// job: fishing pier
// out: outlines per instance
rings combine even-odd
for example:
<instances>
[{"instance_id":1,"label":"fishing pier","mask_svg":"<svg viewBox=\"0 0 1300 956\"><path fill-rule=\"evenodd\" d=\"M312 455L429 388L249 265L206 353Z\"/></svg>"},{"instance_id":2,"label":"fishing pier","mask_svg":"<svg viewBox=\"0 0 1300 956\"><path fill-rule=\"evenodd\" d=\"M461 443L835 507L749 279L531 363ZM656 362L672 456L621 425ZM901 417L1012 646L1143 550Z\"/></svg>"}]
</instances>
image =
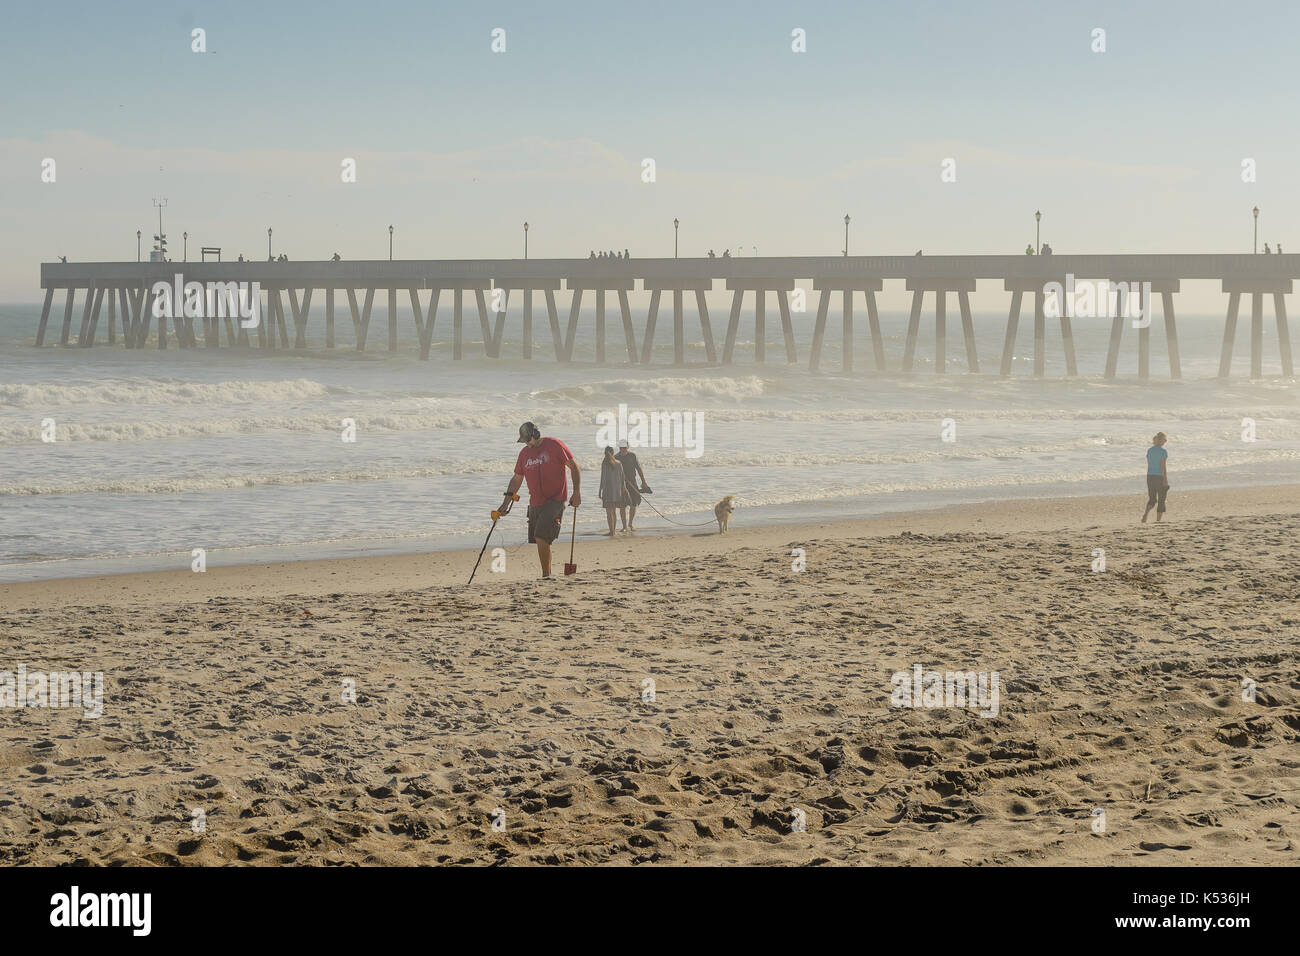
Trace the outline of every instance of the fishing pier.
<instances>
[{"instance_id":1,"label":"fishing pier","mask_svg":"<svg viewBox=\"0 0 1300 956\"><path fill-rule=\"evenodd\" d=\"M1032 298L1033 375L1044 376L1049 325L1059 326L1053 345L1062 349L1067 376L1078 375L1071 312L1058 289L1089 282L1141 291L1116 297L1130 312L1101 296L1099 316L1112 322L1105 368L1082 372L1114 377L1125 338L1136 339L1139 378L1150 377L1150 340L1157 296L1171 378L1182 377L1174 298L1184 280L1214 280L1226 297L1219 375L1229 377L1243 296L1250 297L1250 375L1262 378L1265 297L1271 297L1279 352L1277 368L1283 376L1295 375L1285 303L1300 268L1297 255L1191 254L1185 255L893 256L624 259L565 259L42 263L44 299L35 345L155 347L306 349L309 323L323 321L325 347L375 348L369 332L377 298L386 307L388 351L397 350L399 296L409 300L422 359L428 359L441 313L449 312L451 358L464 359L467 297L478 320L484 357L500 358L508 321L519 321L521 358L572 362L583 302L595 300L595 362L650 364L656 337L672 338L674 366L686 364L686 312L693 297L707 363L734 364L744 301L753 302L753 362L804 363L818 371L828 325L841 331L841 373L887 368L876 297L888 283L901 283L912 296L905 342L895 370L912 372L922 322L935 329L935 374L948 370L948 309L955 300L965 370L980 372L969 296L980 281L999 284L1010 297L997 371L1009 376L1027 296ZM257 290L259 322L246 328L237 315L187 314L180 301L158 308L158 284L179 288L186 284L246 284ZM810 286L817 310L809 353L798 356L791 317L791 297L800 282ZM733 294L726 324L717 337L704 294L717 288ZM628 295L637 290L650 293L648 312L634 317ZM854 305L864 304L869 342L858 340ZM616 308L618 348L607 342L607 317ZM769 355L768 306L781 324ZM342 303L350 335L336 336L336 317ZM535 306L544 308L546 325L537 335ZM672 328L666 326L670 296Z\"/></svg>"}]
</instances>

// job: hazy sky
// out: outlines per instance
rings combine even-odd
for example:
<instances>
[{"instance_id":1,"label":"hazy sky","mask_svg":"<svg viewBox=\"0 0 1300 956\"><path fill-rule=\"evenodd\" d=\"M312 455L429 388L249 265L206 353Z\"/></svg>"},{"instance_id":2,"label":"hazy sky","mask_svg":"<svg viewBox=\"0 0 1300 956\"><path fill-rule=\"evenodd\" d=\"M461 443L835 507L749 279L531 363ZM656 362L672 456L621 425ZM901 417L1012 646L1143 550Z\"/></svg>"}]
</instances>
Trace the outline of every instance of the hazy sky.
<instances>
[{"instance_id":1,"label":"hazy sky","mask_svg":"<svg viewBox=\"0 0 1300 956\"><path fill-rule=\"evenodd\" d=\"M390 222L398 258L521 256L524 219L534 257L585 256L591 248L629 248L634 256L672 255L673 217L681 219L681 253L840 254L845 212L851 214L853 253L1015 253L1033 241L1033 211L1043 210L1043 237L1058 253L1250 251L1252 205L1262 207L1260 240L1300 247L1297 134L1296 6L1291 2L984 3L748 2L586 3L284 2L9 3L0 25L0 301L38 300L38 264L63 254L74 260L134 260L136 231L157 228L151 198L167 196L166 227L177 260L184 230L194 259L201 244L222 246L226 257L266 255L266 227L275 229L275 250L296 258L386 258ZM191 53L193 28L206 30L207 54ZM340 181L345 157L357 160L357 183ZM793 29L806 30L807 53L791 52ZM42 183L42 159L56 160L57 182ZM1257 162L1257 183L1241 182L1244 158ZM505 53L491 52L493 28L505 29ZM655 184L640 180L645 157L658 166ZM941 182L941 163L955 159L956 182ZM1097 27L1105 29L1106 52L1091 51Z\"/></svg>"}]
</instances>

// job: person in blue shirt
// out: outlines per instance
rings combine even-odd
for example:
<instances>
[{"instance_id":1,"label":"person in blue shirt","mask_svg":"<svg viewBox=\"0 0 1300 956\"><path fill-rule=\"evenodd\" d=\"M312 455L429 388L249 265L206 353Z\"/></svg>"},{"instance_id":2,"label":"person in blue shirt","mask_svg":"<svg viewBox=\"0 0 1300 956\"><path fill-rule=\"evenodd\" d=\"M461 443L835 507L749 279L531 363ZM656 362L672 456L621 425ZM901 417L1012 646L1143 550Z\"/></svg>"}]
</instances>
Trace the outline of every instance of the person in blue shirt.
<instances>
[{"instance_id":1,"label":"person in blue shirt","mask_svg":"<svg viewBox=\"0 0 1300 956\"><path fill-rule=\"evenodd\" d=\"M1159 432L1153 438L1153 443L1147 452L1147 478L1148 500L1141 521L1145 523L1153 506L1157 508L1156 521L1159 522L1166 510L1166 498L1169 487L1167 468L1168 453L1164 446L1168 440L1164 432Z\"/></svg>"}]
</instances>

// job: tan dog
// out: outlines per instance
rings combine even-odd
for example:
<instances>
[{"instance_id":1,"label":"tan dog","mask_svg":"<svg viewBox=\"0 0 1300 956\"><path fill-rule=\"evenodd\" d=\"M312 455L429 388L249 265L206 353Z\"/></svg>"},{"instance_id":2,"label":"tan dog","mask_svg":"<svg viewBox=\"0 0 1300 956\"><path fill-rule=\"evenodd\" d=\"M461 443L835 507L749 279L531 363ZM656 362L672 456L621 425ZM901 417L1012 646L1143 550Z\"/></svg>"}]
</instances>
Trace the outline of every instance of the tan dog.
<instances>
[{"instance_id":1,"label":"tan dog","mask_svg":"<svg viewBox=\"0 0 1300 956\"><path fill-rule=\"evenodd\" d=\"M734 510L733 503L734 495L727 495L715 505L714 512L719 525L720 533L727 533L730 518Z\"/></svg>"}]
</instances>

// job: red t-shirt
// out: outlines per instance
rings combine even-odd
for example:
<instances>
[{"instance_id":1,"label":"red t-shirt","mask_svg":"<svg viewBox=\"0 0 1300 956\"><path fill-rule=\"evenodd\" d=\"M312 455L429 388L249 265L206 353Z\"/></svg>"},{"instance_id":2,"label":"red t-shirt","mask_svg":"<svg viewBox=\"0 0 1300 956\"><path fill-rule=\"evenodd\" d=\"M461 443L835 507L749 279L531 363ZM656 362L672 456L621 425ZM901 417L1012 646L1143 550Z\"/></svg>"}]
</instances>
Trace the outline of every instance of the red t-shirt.
<instances>
[{"instance_id":1,"label":"red t-shirt","mask_svg":"<svg viewBox=\"0 0 1300 956\"><path fill-rule=\"evenodd\" d=\"M566 501L568 497L566 463L574 457L563 441L545 436L536 447L525 446L519 453L514 474L525 477L530 497L529 505L540 505L550 501Z\"/></svg>"}]
</instances>

